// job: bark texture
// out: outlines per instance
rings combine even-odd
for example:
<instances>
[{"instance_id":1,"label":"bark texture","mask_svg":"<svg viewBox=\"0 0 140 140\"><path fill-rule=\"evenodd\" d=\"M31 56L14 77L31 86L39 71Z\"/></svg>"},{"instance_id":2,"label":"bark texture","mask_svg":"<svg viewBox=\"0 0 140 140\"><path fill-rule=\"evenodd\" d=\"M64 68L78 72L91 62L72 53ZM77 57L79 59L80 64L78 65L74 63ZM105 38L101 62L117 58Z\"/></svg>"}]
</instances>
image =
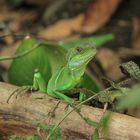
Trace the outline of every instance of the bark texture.
<instances>
[{"instance_id":1,"label":"bark texture","mask_svg":"<svg viewBox=\"0 0 140 140\"><path fill-rule=\"evenodd\" d=\"M17 89L17 87L9 84L4 83L0 83L0 131L4 133L3 134L7 135L11 135L15 134L18 135L37 134L37 127L34 125L36 121L37 122L53 125L57 123L71 108L70 107L66 109L67 105L62 102L58 103L59 101L50 97L45 94L37 93L28 94L24 94L23 96L17 98L16 99L14 94L10 100L7 104L7 100L11 93ZM124 115L117 113L113 113L109 129L109 139L112 140L140 140L140 119L136 119L136 118L125 115ZM93 128L84 122L76 112L72 112L64 121L60 126L62 130L63 134L63 139L66 140L90 140L90 136L91 136L93 132ZM83 105L81 111L83 115L90 118L90 119L98 121L101 118L103 111L102 109L95 108ZM57 104L58 104L58 106L55 111L55 115L51 113L54 109ZM43 131L40 135L44 135ZM0 139L2 139L1 135Z\"/></svg>"}]
</instances>

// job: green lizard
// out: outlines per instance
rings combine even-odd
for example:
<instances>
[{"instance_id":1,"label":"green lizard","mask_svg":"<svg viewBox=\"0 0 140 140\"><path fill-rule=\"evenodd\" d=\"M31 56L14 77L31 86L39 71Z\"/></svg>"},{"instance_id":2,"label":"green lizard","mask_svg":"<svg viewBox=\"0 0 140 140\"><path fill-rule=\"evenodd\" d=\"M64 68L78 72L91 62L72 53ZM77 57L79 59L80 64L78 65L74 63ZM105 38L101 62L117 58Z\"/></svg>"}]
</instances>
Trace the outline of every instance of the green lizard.
<instances>
[{"instance_id":1,"label":"green lizard","mask_svg":"<svg viewBox=\"0 0 140 140\"><path fill-rule=\"evenodd\" d=\"M25 56L15 59L11 64L8 71L8 78L10 83L20 86L31 85L33 85L34 73L35 69L37 69L45 80L47 86L48 82L54 73L63 66L66 65L66 55L69 50L67 52L62 46L52 43L45 42L40 41L40 45L38 42L38 41L33 38L29 37L31 38L25 38L21 43L17 50L15 55L19 54L31 49L31 48L37 44L40 46L35 50ZM95 92L99 91L99 89L97 85L91 78L88 74L85 74L84 73L82 82L80 84L81 87L87 88ZM104 43L106 42L101 42Z\"/></svg>"},{"instance_id":2,"label":"green lizard","mask_svg":"<svg viewBox=\"0 0 140 140\"><path fill-rule=\"evenodd\" d=\"M49 41L39 41L35 39L30 37L23 39L20 45L16 51L15 55L22 54L22 53L32 49L37 43L39 47L25 56L14 60L9 68L8 73L8 78L10 83L20 86L28 85L32 85L33 83L33 78L34 70L37 68L41 74L45 79L48 82L54 72L55 73L62 65L63 67L66 63L66 54L70 47L71 48L77 46L83 46L88 44L92 44L94 43L98 47L103 44L113 39L113 36L109 34L110 35L106 35L90 38L86 38L81 40L77 40L70 42L60 45L48 42ZM84 87L89 88L94 91L99 91L99 89L95 82L90 82L93 81L89 75L90 74L85 74L83 77L84 81L80 84L84 85Z\"/></svg>"},{"instance_id":3,"label":"green lizard","mask_svg":"<svg viewBox=\"0 0 140 140\"><path fill-rule=\"evenodd\" d=\"M91 46L85 46L81 47L77 47L68 52L67 56L67 60L66 64L53 74L48 83L48 84L47 88L46 85L45 81L39 72L35 72L34 76L33 89L38 89L42 92L46 92L53 97L61 99L70 104L74 101L73 100L64 94L65 90L68 90L74 88L80 81L85 72L86 67L90 60L96 55L97 51L95 47ZM80 93L80 100L84 100L85 98L84 93Z\"/></svg>"},{"instance_id":4,"label":"green lizard","mask_svg":"<svg viewBox=\"0 0 140 140\"><path fill-rule=\"evenodd\" d=\"M48 81L49 83L51 77L63 66L67 66L69 61L71 62L71 61L70 57L68 58L66 62L66 52L67 52L63 47L56 44L54 44L42 41L40 42L32 38L28 37L23 40L21 44L18 48L16 52L16 56L18 56L18 54L22 54L22 53L32 49L37 44L39 48L35 50L30 53L26 54L26 56L18 58L16 57L17 59L13 61L9 69L8 75L9 79L10 82L16 85L22 86L29 85L33 85L34 90L35 89L39 89L44 92L46 92L46 86L52 87L53 86L49 86ZM74 72L71 75L73 74L73 78L75 75L76 79L67 89L70 89L70 87L74 87L74 85L80 84L80 80L76 77L81 76L84 80L83 81L87 81L86 83L82 81L81 85L82 86L91 90L96 91L94 92L99 91L99 89L95 82L93 82L87 74L81 75L83 74L80 75L79 70L81 70L85 71L86 65L86 61L81 61L83 62L83 67L81 67L82 65L79 63L76 68ZM105 41L102 42L102 39L111 39L109 35L99 38L100 42L104 43ZM72 50L68 50L68 52L70 51L69 56L70 56L72 56L76 49L72 49ZM85 55L82 50L80 53L81 48L79 46L79 55L81 52L81 56ZM51 88L49 88L48 93L52 93L52 91L54 95L54 90ZM84 94L81 94L80 98L81 102L85 96ZM65 78L61 72L60 76L63 76L62 79L67 79L67 76L70 76L68 75L64 75L66 76ZM35 72L35 75L34 72L36 68L40 72ZM54 78L59 77L58 81L61 79L58 75ZM84 43L83 47L86 44ZM75 58L78 60L76 56ZM65 89L62 90L66 90L66 87ZM74 59L72 59L72 60L76 60ZM77 71L77 76L76 74Z\"/></svg>"}]
</instances>

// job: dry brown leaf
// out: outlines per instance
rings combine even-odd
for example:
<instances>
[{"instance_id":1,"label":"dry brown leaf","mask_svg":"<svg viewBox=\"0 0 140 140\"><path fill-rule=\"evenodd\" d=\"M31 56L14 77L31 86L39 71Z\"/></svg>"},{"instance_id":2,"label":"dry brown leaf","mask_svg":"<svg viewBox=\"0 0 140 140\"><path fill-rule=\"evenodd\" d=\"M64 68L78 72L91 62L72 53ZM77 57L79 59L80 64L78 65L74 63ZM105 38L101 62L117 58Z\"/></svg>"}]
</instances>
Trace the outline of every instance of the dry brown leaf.
<instances>
[{"instance_id":1,"label":"dry brown leaf","mask_svg":"<svg viewBox=\"0 0 140 140\"><path fill-rule=\"evenodd\" d=\"M74 32L82 32L91 33L95 32L101 28L110 18L113 13L116 9L121 0L96 0L91 4L86 12L75 17L70 19L65 20L61 20L52 25L48 27L44 30L39 33L39 37L40 35L42 38L54 40L58 40L72 38L70 37L75 36Z\"/></svg>"},{"instance_id":2,"label":"dry brown leaf","mask_svg":"<svg viewBox=\"0 0 140 140\"><path fill-rule=\"evenodd\" d=\"M12 32L16 32L16 33L20 32L21 28L22 28L22 24L21 20L15 19L13 19L13 20L9 22L8 26L9 28Z\"/></svg>"},{"instance_id":3,"label":"dry brown leaf","mask_svg":"<svg viewBox=\"0 0 140 140\"><path fill-rule=\"evenodd\" d=\"M9 56L13 55L19 45L19 42L21 41L19 41L10 46L4 47L0 52L0 56ZM7 60L9 61L1 61L1 65L5 67L7 70L9 66L11 61Z\"/></svg>"},{"instance_id":4,"label":"dry brown leaf","mask_svg":"<svg viewBox=\"0 0 140 140\"><path fill-rule=\"evenodd\" d=\"M132 47L135 49L140 49L140 19L136 18L134 18L133 21L133 34Z\"/></svg>"},{"instance_id":5,"label":"dry brown leaf","mask_svg":"<svg viewBox=\"0 0 140 140\"><path fill-rule=\"evenodd\" d=\"M120 79L123 75L121 72L120 68L119 67L119 66L121 62L117 54L111 50L107 48L104 48L100 50L96 57L99 62L101 65L101 66L106 74L106 76L112 80L115 80L116 81Z\"/></svg>"},{"instance_id":6,"label":"dry brown leaf","mask_svg":"<svg viewBox=\"0 0 140 140\"><path fill-rule=\"evenodd\" d=\"M13 55L19 45L20 41L19 41L15 43L14 44L3 48L0 52L0 56L9 56ZM9 61L0 61L1 66L3 66L5 70L2 74L2 76L4 80L4 81L8 81L8 75L7 71L9 67L12 60L7 60Z\"/></svg>"},{"instance_id":7,"label":"dry brown leaf","mask_svg":"<svg viewBox=\"0 0 140 140\"><path fill-rule=\"evenodd\" d=\"M123 59L131 59L135 57L140 57L140 49L124 48L123 47L119 48L118 53L119 57Z\"/></svg>"},{"instance_id":8,"label":"dry brown leaf","mask_svg":"<svg viewBox=\"0 0 140 140\"><path fill-rule=\"evenodd\" d=\"M3 21L13 19L18 17L18 13L11 10L5 5L3 5L2 7L1 5L0 12L0 21Z\"/></svg>"},{"instance_id":9,"label":"dry brown leaf","mask_svg":"<svg viewBox=\"0 0 140 140\"><path fill-rule=\"evenodd\" d=\"M101 27L105 25L105 24L110 18L117 8L119 4L122 1L120 0L98 0L94 1L90 4L88 9L86 13L85 14L85 19L83 20L83 24L82 31L87 33L91 33L95 32L101 28Z\"/></svg>"},{"instance_id":10,"label":"dry brown leaf","mask_svg":"<svg viewBox=\"0 0 140 140\"><path fill-rule=\"evenodd\" d=\"M7 46L8 44L8 46L13 44L14 43L14 39L13 36L9 36L3 37L6 35L12 34L11 33L11 31L7 28L4 29L4 30L0 32L0 38L4 41Z\"/></svg>"},{"instance_id":11,"label":"dry brown leaf","mask_svg":"<svg viewBox=\"0 0 140 140\"><path fill-rule=\"evenodd\" d=\"M19 11L15 11L11 9L6 6L2 6L4 7L1 7L0 12L0 21L8 21L9 26L4 27L7 28L9 28L11 31L18 32L21 28L24 22L25 24L27 21L31 21L30 22L35 20L37 16L37 12L33 10L31 11L21 11L23 10Z\"/></svg>"},{"instance_id":12,"label":"dry brown leaf","mask_svg":"<svg viewBox=\"0 0 140 140\"><path fill-rule=\"evenodd\" d=\"M81 15L78 15L77 17L66 20L61 20L51 26L44 30L40 32L39 31L39 35L41 38L48 39L60 40L65 38L65 39L70 37L74 34L72 33L79 31L81 29L81 25L84 17L82 13Z\"/></svg>"},{"instance_id":13,"label":"dry brown leaf","mask_svg":"<svg viewBox=\"0 0 140 140\"><path fill-rule=\"evenodd\" d=\"M19 32L22 27L23 24L29 21L30 21L30 22L35 20L37 16L37 13L34 11L29 11L31 12L28 11L26 12L20 12L17 17L12 20L9 22L9 26L10 30L15 32Z\"/></svg>"}]
</instances>

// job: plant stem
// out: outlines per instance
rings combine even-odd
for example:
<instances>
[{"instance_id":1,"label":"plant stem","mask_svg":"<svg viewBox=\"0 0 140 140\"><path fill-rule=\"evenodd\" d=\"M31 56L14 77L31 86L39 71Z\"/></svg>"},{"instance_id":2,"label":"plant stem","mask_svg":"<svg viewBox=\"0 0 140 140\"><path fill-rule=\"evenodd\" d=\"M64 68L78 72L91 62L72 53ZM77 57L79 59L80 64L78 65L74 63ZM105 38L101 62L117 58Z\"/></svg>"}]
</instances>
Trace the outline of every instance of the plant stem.
<instances>
[{"instance_id":1,"label":"plant stem","mask_svg":"<svg viewBox=\"0 0 140 140\"><path fill-rule=\"evenodd\" d=\"M25 55L26 55L34 50L40 46L40 43L35 44L37 45L33 45L35 46L30 49L26 51L25 51L22 53L11 56L2 56L0 57L0 61L14 59L16 59Z\"/></svg>"},{"instance_id":2,"label":"plant stem","mask_svg":"<svg viewBox=\"0 0 140 140\"><path fill-rule=\"evenodd\" d=\"M73 112L75 109L76 108L80 107L80 106L89 101L96 97L100 94L100 93L101 92L97 93L94 95L90 97L84 101L75 106L76 107L71 109L73 110L71 110L58 122L53 128L51 132L51 134L50 132L45 140L49 140L50 137L53 133L59 126L69 114Z\"/></svg>"}]
</instances>

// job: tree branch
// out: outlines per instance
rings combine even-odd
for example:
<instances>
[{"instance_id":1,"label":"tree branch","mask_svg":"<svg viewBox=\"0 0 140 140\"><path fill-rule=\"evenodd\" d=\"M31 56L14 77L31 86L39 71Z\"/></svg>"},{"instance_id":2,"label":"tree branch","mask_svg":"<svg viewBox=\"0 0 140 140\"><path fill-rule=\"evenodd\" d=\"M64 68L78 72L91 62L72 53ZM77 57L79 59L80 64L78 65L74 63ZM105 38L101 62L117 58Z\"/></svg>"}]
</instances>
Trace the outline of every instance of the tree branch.
<instances>
[{"instance_id":1,"label":"tree branch","mask_svg":"<svg viewBox=\"0 0 140 140\"><path fill-rule=\"evenodd\" d=\"M45 124L54 125L58 123L67 112L71 109L70 107L66 109L67 105L62 102L58 103L59 102L59 101L50 97L45 94L38 93L26 94L21 97L15 98L16 95L12 96L8 104L7 100L11 93L17 89L17 87L4 83L0 83L0 96L1 94L0 101L0 131L4 133L6 135L14 135L12 134L21 135L34 134L38 134L37 127L32 124L37 124L37 122ZM121 114L115 113L113 113L112 118L109 129L109 139L114 140L139 140L140 138L140 119L136 119L136 118ZM93 128L87 124L81 118L76 112L72 112L64 121L60 126L62 130L63 134L63 139L66 140L74 139L79 140L89 140L93 132ZM95 121L99 121L103 113L102 109L95 108L83 105L81 111L81 112L85 117L89 117L91 119ZM59 105L58 106L55 110L55 114L51 112L53 111L57 104ZM40 131L42 136L46 134L46 132ZM1 135L0 139L2 139Z\"/></svg>"}]
</instances>

